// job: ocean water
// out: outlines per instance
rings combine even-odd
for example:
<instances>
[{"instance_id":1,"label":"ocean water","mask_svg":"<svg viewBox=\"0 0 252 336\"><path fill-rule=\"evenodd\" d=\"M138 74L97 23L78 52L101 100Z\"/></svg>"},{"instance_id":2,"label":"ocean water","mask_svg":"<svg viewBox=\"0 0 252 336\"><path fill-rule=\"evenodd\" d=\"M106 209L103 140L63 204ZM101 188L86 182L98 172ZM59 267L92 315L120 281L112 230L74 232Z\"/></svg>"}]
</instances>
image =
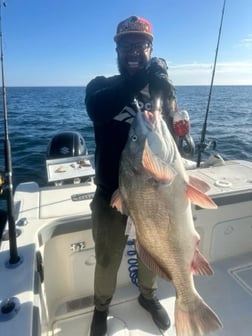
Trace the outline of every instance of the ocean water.
<instances>
[{"instance_id":1,"label":"ocean water","mask_svg":"<svg viewBox=\"0 0 252 336\"><path fill-rule=\"evenodd\" d=\"M92 124L87 115L84 103L85 91L84 87L9 87L7 93L9 135L12 151L13 179L14 187L19 183L27 181L35 181L44 186L47 182L45 162L47 147L52 136L61 131L78 131L85 139L89 153L94 153L95 148ZM252 160L252 86L215 86L213 88L207 126L206 141L215 140L217 144L216 151L220 153L224 159L237 159ZM180 109L185 109L189 112L191 123L191 134L196 144L200 141L201 133L206 111L209 90L209 86L177 86L177 100ZM3 114L1 110L0 119L0 169L4 170L4 129ZM0 207L4 196L0 196Z\"/></svg>"}]
</instances>

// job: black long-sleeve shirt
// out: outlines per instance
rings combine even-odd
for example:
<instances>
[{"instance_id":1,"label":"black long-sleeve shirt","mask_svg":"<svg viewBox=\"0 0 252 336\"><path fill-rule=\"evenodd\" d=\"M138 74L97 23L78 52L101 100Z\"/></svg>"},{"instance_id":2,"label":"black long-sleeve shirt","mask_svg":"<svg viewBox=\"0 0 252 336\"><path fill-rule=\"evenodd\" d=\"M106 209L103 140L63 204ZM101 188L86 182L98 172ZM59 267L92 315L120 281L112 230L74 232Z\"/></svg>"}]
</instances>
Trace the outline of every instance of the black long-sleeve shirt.
<instances>
[{"instance_id":1,"label":"black long-sleeve shirt","mask_svg":"<svg viewBox=\"0 0 252 336\"><path fill-rule=\"evenodd\" d=\"M95 158L95 168L96 172L95 183L102 191L110 195L118 188L118 183L119 165L121 154L127 140L130 126L134 118L137 111L132 98L136 98L141 111L148 110L152 111L152 100L148 89L148 85L134 96L132 92L120 75L107 78L100 76L92 80L86 87L86 92L85 101L88 115L93 122L94 127L96 147ZM176 108L175 96L172 84L170 97L166 102L165 115L165 119L172 133L173 133L171 120Z\"/></svg>"}]
</instances>

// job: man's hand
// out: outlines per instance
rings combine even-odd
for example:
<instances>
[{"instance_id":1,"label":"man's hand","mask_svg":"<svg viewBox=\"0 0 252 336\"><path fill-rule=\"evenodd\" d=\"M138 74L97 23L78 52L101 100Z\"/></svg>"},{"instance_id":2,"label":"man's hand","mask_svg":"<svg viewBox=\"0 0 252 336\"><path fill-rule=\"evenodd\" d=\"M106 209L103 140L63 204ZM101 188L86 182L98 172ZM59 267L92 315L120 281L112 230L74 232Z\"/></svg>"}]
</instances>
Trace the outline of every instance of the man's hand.
<instances>
[{"instance_id":1,"label":"man's hand","mask_svg":"<svg viewBox=\"0 0 252 336\"><path fill-rule=\"evenodd\" d=\"M165 60L161 58L160 58L155 57L151 59L147 65L146 69L148 74L149 80L149 89L152 96L152 97L161 95L164 97L168 97L170 96L171 86L169 82L168 75L168 67Z\"/></svg>"}]
</instances>

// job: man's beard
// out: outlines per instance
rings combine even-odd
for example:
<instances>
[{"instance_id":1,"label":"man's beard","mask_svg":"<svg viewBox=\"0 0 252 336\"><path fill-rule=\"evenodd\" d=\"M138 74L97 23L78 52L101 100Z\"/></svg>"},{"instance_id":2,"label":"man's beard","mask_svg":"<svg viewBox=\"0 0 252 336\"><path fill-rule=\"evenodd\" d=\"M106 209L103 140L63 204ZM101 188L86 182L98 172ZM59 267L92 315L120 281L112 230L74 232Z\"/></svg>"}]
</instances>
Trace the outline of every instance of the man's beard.
<instances>
[{"instance_id":1,"label":"man's beard","mask_svg":"<svg viewBox=\"0 0 252 336\"><path fill-rule=\"evenodd\" d=\"M127 71L127 69L125 69L118 58L117 59L117 64L118 70L122 77L126 78L130 77Z\"/></svg>"}]
</instances>

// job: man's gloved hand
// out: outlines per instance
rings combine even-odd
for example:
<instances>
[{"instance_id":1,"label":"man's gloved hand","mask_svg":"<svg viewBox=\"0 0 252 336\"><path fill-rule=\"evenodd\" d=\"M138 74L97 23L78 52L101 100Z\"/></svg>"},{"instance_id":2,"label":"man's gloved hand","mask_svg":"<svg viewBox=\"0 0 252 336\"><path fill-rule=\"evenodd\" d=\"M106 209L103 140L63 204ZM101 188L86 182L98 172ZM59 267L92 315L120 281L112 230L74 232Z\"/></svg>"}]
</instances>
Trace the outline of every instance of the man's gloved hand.
<instances>
[{"instance_id":1,"label":"man's gloved hand","mask_svg":"<svg viewBox=\"0 0 252 336\"><path fill-rule=\"evenodd\" d=\"M146 70L148 74L149 80L149 87L150 93L152 97L161 95L166 98L170 96L171 88L171 84L169 83L168 76L168 67L165 60L162 58L153 57L149 62L146 67Z\"/></svg>"}]
</instances>

